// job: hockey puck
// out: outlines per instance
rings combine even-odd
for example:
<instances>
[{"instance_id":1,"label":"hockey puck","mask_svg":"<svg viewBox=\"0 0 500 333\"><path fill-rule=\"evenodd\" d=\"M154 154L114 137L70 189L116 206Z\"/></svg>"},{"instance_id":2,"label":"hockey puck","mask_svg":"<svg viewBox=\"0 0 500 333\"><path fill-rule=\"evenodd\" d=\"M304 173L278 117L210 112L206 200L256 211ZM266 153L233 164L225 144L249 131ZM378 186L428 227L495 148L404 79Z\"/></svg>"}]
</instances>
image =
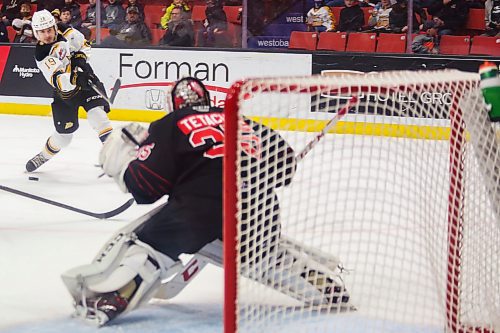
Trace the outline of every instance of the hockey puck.
<instances>
[{"instance_id":1,"label":"hockey puck","mask_svg":"<svg viewBox=\"0 0 500 333\"><path fill-rule=\"evenodd\" d=\"M39 178L37 177L30 177L27 179L34 181L39 181Z\"/></svg>"}]
</instances>

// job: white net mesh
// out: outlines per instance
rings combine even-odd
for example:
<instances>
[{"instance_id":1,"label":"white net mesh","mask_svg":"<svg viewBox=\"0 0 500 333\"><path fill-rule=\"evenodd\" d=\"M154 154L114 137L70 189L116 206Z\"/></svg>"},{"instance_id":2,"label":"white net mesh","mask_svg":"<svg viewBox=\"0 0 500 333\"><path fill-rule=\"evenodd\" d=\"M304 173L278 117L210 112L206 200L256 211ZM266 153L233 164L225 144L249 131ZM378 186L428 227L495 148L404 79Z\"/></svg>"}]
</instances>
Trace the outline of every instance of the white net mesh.
<instances>
[{"instance_id":1,"label":"white net mesh","mask_svg":"<svg viewBox=\"0 0 500 333\"><path fill-rule=\"evenodd\" d=\"M247 154L237 150L237 168L225 170L237 173L239 192L235 194L238 211L236 222L226 216L226 223L237 223L238 277L236 282L237 328L239 332L450 332L470 329L487 332L500 331L500 179L499 126L489 122L483 100L478 89L478 75L454 71L392 72L368 75L250 80L243 85L238 96L239 114L275 129L299 154L337 113L349 111L300 161L291 184L274 190L268 179L278 177L280 158L269 162L265 167ZM248 127L239 126L238 142L248 149ZM265 152L282 149L264 137L260 148ZM344 287L334 300L330 289L324 289L325 284ZM278 226L277 198L279 199L281 231ZM344 296L348 296L348 302L339 301Z\"/></svg>"}]
</instances>

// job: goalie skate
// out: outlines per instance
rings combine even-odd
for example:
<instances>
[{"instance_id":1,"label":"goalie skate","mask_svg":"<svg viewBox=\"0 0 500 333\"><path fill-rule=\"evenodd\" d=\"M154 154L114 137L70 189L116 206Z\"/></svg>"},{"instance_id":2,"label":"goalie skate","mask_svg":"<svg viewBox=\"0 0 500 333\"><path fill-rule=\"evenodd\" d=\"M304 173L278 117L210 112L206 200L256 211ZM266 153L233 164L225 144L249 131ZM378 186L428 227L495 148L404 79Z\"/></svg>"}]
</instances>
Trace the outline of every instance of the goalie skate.
<instances>
[{"instance_id":1,"label":"goalie skate","mask_svg":"<svg viewBox=\"0 0 500 333\"><path fill-rule=\"evenodd\" d=\"M333 312L339 312L355 310L350 301L350 296L345 287L344 282L341 276L343 270L334 257L328 262L329 266L324 265L326 258L317 254L313 256L302 249L287 246L287 244L281 243L281 250L278 255L275 262L274 268L266 272L260 277L256 274L260 270L250 271L245 275L260 282L284 294L297 300L306 306L310 306L314 309L319 311L326 310ZM335 267L332 263L336 263Z\"/></svg>"},{"instance_id":2,"label":"goalie skate","mask_svg":"<svg viewBox=\"0 0 500 333\"><path fill-rule=\"evenodd\" d=\"M124 312L128 305L128 301L117 292L113 292L111 293L104 294L94 298L89 298L75 306L75 316L98 326L102 326L119 315Z\"/></svg>"},{"instance_id":3,"label":"goalie skate","mask_svg":"<svg viewBox=\"0 0 500 333\"><path fill-rule=\"evenodd\" d=\"M27 162L26 167L27 172L32 172L39 168L42 165L48 161L49 159L44 156L42 152L40 152Z\"/></svg>"},{"instance_id":4,"label":"goalie skate","mask_svg":"<svg viewBox=\"0 0 500 333\"><path fill-rule=\"evenodd\" d=\"M301 275L306 281L317 289L323 296L322 301L316 306L319 310L328 308L339 311L350 310L355 310L355 307L350 304L350 296L345 287L343 282L339 276L333 278L319 271L313 270L307 270Z\"/></svg>"}]
</instances>

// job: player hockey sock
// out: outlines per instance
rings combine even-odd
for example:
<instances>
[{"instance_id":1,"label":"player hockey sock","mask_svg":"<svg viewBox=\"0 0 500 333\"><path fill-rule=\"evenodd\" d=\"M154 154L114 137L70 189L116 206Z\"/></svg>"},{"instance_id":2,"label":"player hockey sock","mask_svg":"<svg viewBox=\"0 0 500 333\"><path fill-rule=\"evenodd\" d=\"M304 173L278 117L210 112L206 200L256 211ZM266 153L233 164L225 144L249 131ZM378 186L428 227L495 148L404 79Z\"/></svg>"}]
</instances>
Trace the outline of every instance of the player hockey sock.
<instances>
[{"instance_id":1,"label":"player hockey sock","mask_svg":"<svg viewBox=\"0 0 500 333\"><path fill-rule=\"evenodd\" d=\"M112 128L110 127L107 128L99 132L99 138L102 143L104 143L109 135L111 134L112 130Z\"/></svg>"},{"instance_id":2,"label":"player hockey sock","mask_svg":"<svg viewBox=\"0 0 500 333\"><path fill-rule=\"evenodd\" d=\"M60 151L60 149L53 147L50 142L50 137L46 142L44 149L27 162L26 167L27 172L32 172L39 168L39 167L45 163L56 154Z\"/></svg>"}]
</instances>

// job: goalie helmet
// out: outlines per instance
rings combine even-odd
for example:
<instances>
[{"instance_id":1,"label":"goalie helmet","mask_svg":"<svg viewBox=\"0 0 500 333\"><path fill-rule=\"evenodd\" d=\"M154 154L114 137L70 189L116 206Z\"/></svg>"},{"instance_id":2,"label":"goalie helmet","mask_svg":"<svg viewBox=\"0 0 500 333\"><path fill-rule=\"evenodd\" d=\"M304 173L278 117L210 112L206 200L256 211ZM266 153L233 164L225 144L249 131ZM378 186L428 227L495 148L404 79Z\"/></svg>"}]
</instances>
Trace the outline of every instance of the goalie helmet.
<instances>
[{"instance_id":1,"label":"goalie helmet","mask_svg":"<svg viewBox=\"0 0 500 333\"><path fill-rule=\"evenodd\" d=\"M201 81L195 78L191 77L187 77L178 81L173 87L171 93L172 111L174 111L186 107L192 107L199 111L208 111L210 106L210 96L208 91L204 85Z\"/></svg>"},{"instance_id":2,"label":"goalie helmet","mask_svg":"<svg viewBox=\"0 0 500 333\"><path fill-rule=\"evenodd\" d=\"M38 31L53 27L54 27L57 35L57 31L56 22L54 16L47 10L43 9L45 10L38 11L34 13L31 22L31 24L33 31L34 36L38 39L39 39Z\"/></svg>"}]
</instances>

